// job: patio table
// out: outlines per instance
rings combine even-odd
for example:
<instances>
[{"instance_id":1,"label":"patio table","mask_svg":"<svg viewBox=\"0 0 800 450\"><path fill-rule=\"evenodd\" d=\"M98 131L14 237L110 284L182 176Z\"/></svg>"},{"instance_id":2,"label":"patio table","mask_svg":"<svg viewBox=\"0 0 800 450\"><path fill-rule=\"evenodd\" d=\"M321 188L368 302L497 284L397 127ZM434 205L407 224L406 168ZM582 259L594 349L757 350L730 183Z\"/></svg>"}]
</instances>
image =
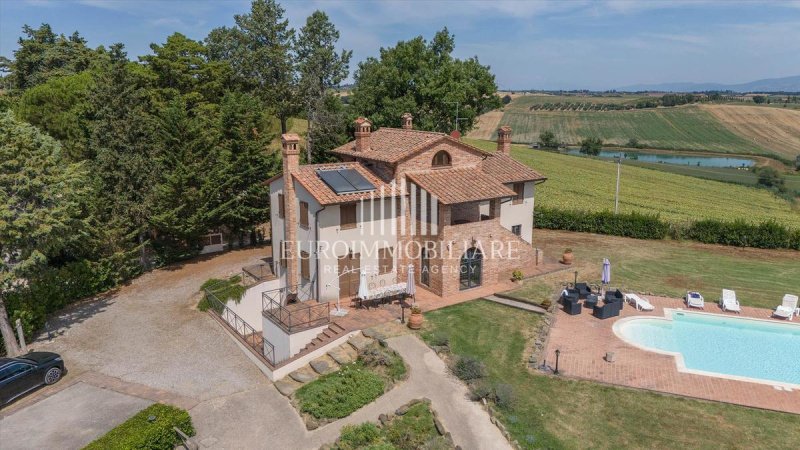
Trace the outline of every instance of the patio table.
<instances>
[{"instance_id":1,"label":"patio table","mask_svg":"<svg viewBox=\"0 0 800 450\"><path fill-rule=\"evenodd\" d=\"M362 306L364 301L372 301L379 302L387 298L393 297L398 295L405 294L407 287L407 283L403 282L385 286L381 286L371 290L367 296L363 298L359 298L359 305Z\"/></svg>"}]
</instances>

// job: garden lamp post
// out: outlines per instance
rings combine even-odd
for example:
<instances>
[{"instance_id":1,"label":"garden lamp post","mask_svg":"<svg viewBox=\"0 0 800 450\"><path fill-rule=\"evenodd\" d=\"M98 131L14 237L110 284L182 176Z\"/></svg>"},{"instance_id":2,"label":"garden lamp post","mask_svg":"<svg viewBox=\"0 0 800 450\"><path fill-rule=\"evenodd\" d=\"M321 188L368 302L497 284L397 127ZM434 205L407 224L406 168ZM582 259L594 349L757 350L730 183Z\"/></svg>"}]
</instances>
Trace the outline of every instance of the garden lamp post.
<instances>
[{"instance_id":1,"label":"garden lamp post","mask_svg":"<svg viewBox=\"0 0 800 450\"><path fill-rule=\"evenodd\" d=\"M556 363L554 373L556 375L560 374L559 373L559 368L558 370L559 363L560 349L556 349L555 351L556 357Z\"/></svg>"}]
</instances>

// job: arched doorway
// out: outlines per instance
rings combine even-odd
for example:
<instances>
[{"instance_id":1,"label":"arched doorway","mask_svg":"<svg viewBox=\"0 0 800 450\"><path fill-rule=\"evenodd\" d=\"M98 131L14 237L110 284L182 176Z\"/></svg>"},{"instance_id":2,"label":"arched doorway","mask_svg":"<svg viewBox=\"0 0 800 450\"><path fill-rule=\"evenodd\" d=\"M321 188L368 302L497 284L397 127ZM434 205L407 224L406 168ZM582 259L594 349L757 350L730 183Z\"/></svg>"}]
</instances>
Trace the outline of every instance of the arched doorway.
<instances>
[{"instance_id":1,"label":"arched doorway","mask_svg":"<svg viewBox=\"0 0 800 450\"><path fill-rule=\"evenodd\" d=\"M465 252L461 259L460 270L460 290L468 289L480 286L482 281L482 252L477 247L472 247Z\"/></svg>"}]
</instances>

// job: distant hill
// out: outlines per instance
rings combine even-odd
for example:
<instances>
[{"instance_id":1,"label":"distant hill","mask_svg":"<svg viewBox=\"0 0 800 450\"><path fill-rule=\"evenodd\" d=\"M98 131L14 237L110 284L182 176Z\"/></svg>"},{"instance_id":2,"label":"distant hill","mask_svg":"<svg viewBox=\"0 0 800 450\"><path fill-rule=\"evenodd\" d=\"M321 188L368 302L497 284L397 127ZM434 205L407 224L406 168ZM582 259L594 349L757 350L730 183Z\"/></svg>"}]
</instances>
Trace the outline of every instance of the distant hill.
<instances>
[{"instance_id":1,"label":"distant hill","mask_svg":"<svg viewBox=\"0 0 800 450\"><path fill-rule=\"evenodd\" d=\"M741 84L703 83L682 82L653 84L641 84L625 86L617 89L618 91L629 92L649 91L662 92L686 92L709 91L717 90L722 91L731 91L743 93L750 92L800 92L800 75L780 78L763 79Z\"/></svg>"}]
</instances>

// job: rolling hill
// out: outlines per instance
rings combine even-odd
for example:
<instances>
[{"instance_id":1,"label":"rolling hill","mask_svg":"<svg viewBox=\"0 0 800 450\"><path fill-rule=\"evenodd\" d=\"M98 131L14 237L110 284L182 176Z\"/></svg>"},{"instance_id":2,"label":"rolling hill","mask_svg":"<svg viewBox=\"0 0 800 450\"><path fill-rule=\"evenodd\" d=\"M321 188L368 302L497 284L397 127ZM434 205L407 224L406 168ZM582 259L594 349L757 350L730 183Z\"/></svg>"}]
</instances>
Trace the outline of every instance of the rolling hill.
<instances>
[{"instance_id":1,"label":"rolling hill","mask_svg":"<svg viewBox=\"0 0 800 450\"><path fill-rule=\"evenodd\" d=\"M800 92L800 75L796 76L764 79L738 84L706 83L679 82L673 83L647 84L641 84L625 86L617 89L618 91L629 92L649 91L658 92L689 92L712 91L730 91L742 93L759 92Z\"/></svg>"}]
</instances>

